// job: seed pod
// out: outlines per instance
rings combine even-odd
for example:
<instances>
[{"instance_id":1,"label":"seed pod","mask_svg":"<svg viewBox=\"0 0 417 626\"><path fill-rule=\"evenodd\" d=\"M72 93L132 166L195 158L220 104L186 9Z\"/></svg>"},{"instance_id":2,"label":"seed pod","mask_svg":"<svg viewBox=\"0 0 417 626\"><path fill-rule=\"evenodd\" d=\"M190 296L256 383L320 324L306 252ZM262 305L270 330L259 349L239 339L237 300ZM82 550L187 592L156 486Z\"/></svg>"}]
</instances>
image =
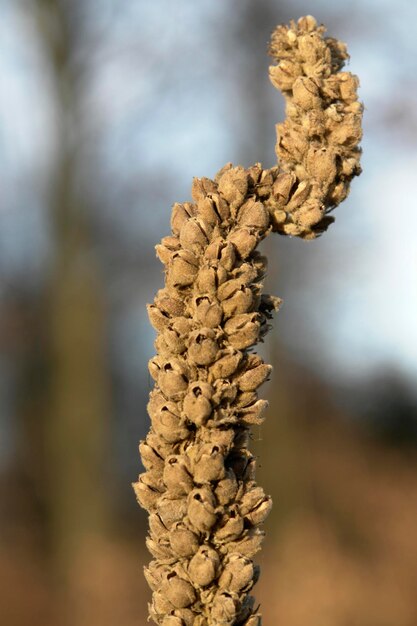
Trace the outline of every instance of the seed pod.
<instances>
[{"instance_id":1,"label":"seed pod","mask_svg":"<svg viewBox=\"0 0 417 626\"><path fill-rule=\"evenodd\" d=\"M148 481L152 482L147 474L141 474L139 478L138 482L132 483L133 488L135 492L137 500L141 507L145 509L150 510L154 509L157 505L158 500L161 496L161 492L158 491L152 484L148 484Z\"/></svg>"},{"instance_id":2,"label":"seed pod","mask_svg":"<svg viewBox=\"0 0 417 626\"><path fill-rule=\"evenodd\" d=\"M335 176L336 170L335 159L336 161L336 155L334 149L330 148L322 148L318 149L311 145L307 155L307 167L310 174L320 182L326 182L330 183Z\"/></svg>"},{"instance_id":3,"label":"seed pod","mask_svg":"<svg viewBox=\"0 0 417 626\"><path fill-rule=\"evenodd\" d=\"M173 524L182 520L185 516L187 512L187 503L185 498L173 498L168 494L164 494L159 499L157 503L157 511L164 525L169 529Z\"/></svg>"},{"instance_id":4,"label":"seed pod","mask_svg":"<svg viewBox=\"0 0 417 626\"><path fill-rule=\"evenodd\" d=\"M168 537L164 538L159 541L155 541L150 537L146 537L146 544L147 548L153 557L161 560L172 559L173 555L169 542Z\"/></svg>"},{"instance_id":5,"label":"seed pod","mask_svg":"<svg viewBox=\"0 0 417 626\"><path fill-rule=\"evenodd\" d=\"M188 386L188 381L186 375L186 368L181 364L179 360L172 358L164 364L159 373L157 382L163 394L168 398L172 400L177 400L181 398Z\"/></svg>"},{"instance_id":6,"label":"seed pod","mask_svg":"<svg viewBox=\"0 0 417 626\"><path fill-rule=\"evenodd\" d=\"M214 623L223 626L231 626L235 623L236 611L236 603L231 594L227 591L221 591L216 594L211 609L211 614L210 616Z\"/></svg>"},{"instance_id":7,"label":"seed pod","mask_svg":"<svg viewBox=\"0 0 417 626\"><path fill-rule=\"evenodd\" d=\"M194 626L195 624L196 615L194 612L187 608L183 608L181 609L177 609L171 613L173 615L181 619L182 619L183 625L181 626Z\"/></svg>"},{"instance_id":8,"label":"seed pod","mask_svg":"<svg viewBox=\"0 0 417 626\"><path fill-rule=\"evenodd\" d=\"M167 488L174 497L180 497L189 493L193 487L193 480L188 470L186 460L183 455L172 455L166 459L163 474L163 480Z\"/></svg>"},{"instance_id":9,"label":"seed pod","mask_svg":"<svg viewBox=\"0 0 417 626\"><path fill-rule=\"evenodd\" d=\"M193 214L195 210L195 206L190 203L175 203L172 208L171 221L171 225L172 231L175 235L179 236L181 229L183 225Z\"/></svg>"},{"instance_id":10,"label":"seed pod","mask_svg":"<svg viewBox=\"0 0 417 626\"><path fill-rule=\"evenodd\" d=\"M195 202L197 202L202 199L206 198L208 194L215 193L217 188L216 184L208 178L204 177L200 178L194 177L193 179L191 191L192 197Z\"/></svg>"},{"instance_id":11,"label":"seed pod","mask_svg":"<svg viewBox=\"0 0 417 626\"><path fill-rule=\"evenodd\" d=\"M213 582L217 575L220 565L220 559L218 553L213 549L207 546L201 546L197 553L193 557L190 562L188 571L189 571L190 578L194 586L199 586L204 587Z\"/></svg>"},{"instance_id":12,"label":"seed pod","mask_svg":"<svg viewBox=\"0 0 417 626\"><path fill-rule=\"evenodd\" d=\"M141 441L139 445L139 449L143 464L146 470L153 471L151 470L156 470L162 473L164 464L162 459L155 449L151 447L147 441Z\"/></svg>"},{"instance_id":13,"label":"seed pod","mask_svg":"<svg viewBox=\"0 0 417 626\"><path fill-rule=\"evenodd\" d=\"M219 379L214 382L212 400L213 404L216 405L222 404L223 405L232 403L235 399L237 394L237 387L234 383L227 380Z\"/></svg>"},{"instance_id":14,"label":"seed pod","mask_svg":"<svg viewBox=\"0 0 417 626\"><path fill-rule=\"evenodd\" d=\"M218 182L218 189L219 191L227 201L233 213L244 201L246 195L248 184L247 176L243 168L239 166L239 167L232 168L225 172L220 178Z\"/></svg>"},{"instance_id":15,"label":"seed pod","mask_svg":"<svg viewBox=\"0 0 417 626\"><path fill-rule=\"evenodd\" d=\"M321 98L320 98L318 86L314 79L309 77L300 76L295 81L293 85L293 102L305 110L311 109L315 107L321 106Z\"/></svg>"},{"instance_id":16,"label":"seed pod","mask_svg":"<svg viewBox=\"0 0 417 626\"><path fill-rule=\"evenodd\" d=\"M215 500L212 492L210 488L205 486L194 490L188 495L188 516L192 525L200 532L204 532L209 531L216 522L217 516L215 509Z\"/></svg>"},{"instance_id":17,"label":"seed pod","mask_svg":"<svg viewBox=\"0 0 417 626\"><path fill-rule=\"evenodd\" d=\"M222 302L223 313L226 319L235 315L249 312L252 309L254 300L253 293L251 289L242 285L233 293L233 294Z\"/></svg>"},{"instance_id":18,"label":"seed pod","mask_svg":"<svg viewBox=\"0 0 417 626\"><path fill-rule=\"evenodd\" d=\"M209 365L214 361L219 350L216 340L216 335L214 330L210 328L202 328L190 334L189 339L188 357L197 365Z\"/></svg>"},{"instance_id":19,"label":"seed pod","mask_svg":"<svg viewBox=\"0 0 417 626\"><path fill-rule=\"evenodd\" d=\"M187 419L199 426L203 425L211 415L212 411L212 406L209 398L212 396L212 388L208 383L200 382L194 382L189 385L187 394L185 395L183 405L183 412Z\"/></svg>"},{"instance_id":20,"label":"seed pod","mask_svg":"<svg viewBox=\"0 0 417 626\"><path fill-rule=\"evenodd\" d=\"M217 485L215 489L215 493L217 501L221 505L226 505L233 501L236 496L238 490L238 486L235 474L231 469L228 469L225 476Z\"/></svg>"},{"instance_id":21,"label":"seed pod","mask_svg":"<svg viewBox=\"0 0 417 626\"><path fill-rule=\"evenodd\" d=\"M230 592L240 593L243 590L249 590L253 584L254 569L252 561L249 559L240 555L235 554L231 554L227 562L226 566L221 575L218 582L220 589L226 589Z\"/></svg>"},{"instance_id":22,"label":"seed pod","mask_svg":"<svg viewBox=\"0 0 417 626\"><path fill-rule=\"evenodd\" d=\"M181 522L174 525L169 535L171 548L176 555L180 557L190 557L196 553L199 547L199 537L189 529Z\"/></svg>"},{"instance_id":23,"label":"seed pod","mask_svg":"<svg viewBox=\"0 0 417 626\"><path fill-rule=\"evenodd\" d=\"M184 626L184 623L182 619L173 615L169 615L169 616L164 617L162 622L162 626Z\"/></svg>"},{"instance_id":24,"label":"seed pod","mask_svg":"<svg viewBox=\"0 0 417 626\"><path fill-rule=\"evenodd\" d=\"M208 482L221 480L225 476L224 459L224 451L221 450L219 446L210 444L204 444L198 447L194 445L195 452L192 458L192 469L194 481L198 484L203 484Z\"/></svg>"},{"instance_id":25,"label":"seed pod","mask_svg":"<svg viewBox=\"0 0 417 626\"><path fill-rule=\"evenodd\" d=\"M167 289L162 289L157 292L155 299L155 305L165 314L171 317L174 317L183 315L185 308L184 302L172 296Z\"/></svg>"},{"instance_id":26,"label":"seed pod","mask_svg":"<svg viewBox=\"0 0 417 626\"><path fill-rule=\"evenodd\" d=\"M187 287L193 283L198 271L198 261L191 251L181 249L173 254L167 269L167 285L177 288Z\"/></svg>"},{"instance_id":27,"label":"seed pod","mask_svg":"<svg viewBox=\"0 0 417 626\"><path fill-rule=\"evenodd\" d=\"M164 328L161 333L157 338L155 342L155 346L159 354L164 357L169 358L169 356L182 354L186 348L186 336L184 333L180 333L171 327Z\"/></svg>"},{"instance_id":28,"label":"seed pod","mask_svg":"<svg viewBox=\"0 0 417 626\"><path fill-rule=\"evenodd\" d=\"M269 215L262 203L252 198L246 201L239 211L238 218L238 224L243 227L254 228L260 231L263 231L267 229L269 225Z\"/></svg>"},{"instance_id":29,"label":"seed pod","mask_svg":"<svg viewBox=\"0 0 417 626\"><path fill-rule=\"evenodd\" d=\"M242 353L231 348L226 348L219 351L218 356L219 358L213 363L209 369L210 373L214 379L227 378L231 376L237 369L242 359Z\"/></svg>"},{"instance_id":30,"label":"seed pod","mask_svg":"<svg viewBox=\"0 0 417 626\"><path fill-rule=\"evenodd\" d=\"M177 441L171 443L167 441L163 438L158 436L153 430L150 430L146 438L146 442L153 448L162 459L164 459L170 454L175 453L177 446Z\"/></svg>"},{"instance_id":31,"label":"seed pod","mask_svg":"<svg viewBox=\"0 0 417 626\"><path fill-rule=\"evenodd\" d=\"M262 488L257 486L252 486L243 496L240 505L240 513L249 522L254 526L259 525L264 522L272 507L272 499L268 496L266 496Z\"/></svg>"},{"instance_id":32,"label":"seed pod","mask_svg":"<svg viewBox=\"0 0 417 626\"><path fill-rule=\"evenodd\" d=\"M195 299L196 315L196 319L203 325L209 328L215 328L221 325L222 317L222 307L214 300L207 296L200 296Z\"/></svg>"},{"instance_id":33,"label":"seed pod","mask_svg":"<svg viewBox=\"0 0 417 626\"><path fill-rule=\"evenodd\" d=\"M155 590L159 588L166 575L171 571L169 566L161 563L156 560L152 560L148 567L144 567L144 574L147 581L152 590Z\"/></svg>"},{"instance_id":34,"label":"seed pod","mask_svg":"<svg viewBox=\"0 0 417 626\"><path fill-rule=\"evenodd\" d=\"M172 605L174 608L184 608L189 606L195 601L195 592L191 584L184 579L179 577L175 572L172 572L167 575L165 580L162 584L160 593L164 595Z\"/></svg>"},{"instance_id":35,"label":"seed pod","mask_svg":"<svg viewBox=\"0 0 417 626\"><path fill-rule=\"evenodd\" d=\"M179 238L180 243L183 248L199 255L204 250L207 245L209 240L208 238L209 232L207 232L209 226L200 218L192 218L183 223L180 233Z\"/></svg>"},{"instance_id":36,"label":"seed pod","mask_svg":"<svg viewBox=\"0 0 417 626\"><path fill-rule=\"evenodd\" d=\"M162 311L154 304L147 304L148 317L153 327L158 331L162 331L168 326L170 322L170 318L167 314Z\"/></svg>"},{"instance_id":37,"label":"seed pod","mask_svg":"<svg viewBox=\"0 0 417 626\"><path fill-rule=\"evenodd\" d=\"M237 505L233 505L228 508L227 512L220 521L220 527L215 533L215 539L219 542L228 542L237 540L241 536L244 529L244 520L240 513Z\"/></svg>"},{"instance_id":38,"label":"seed pod","mask_svg":"<svg viewBox=\"0 0 417 626\"><path fill-rule=\"evenodd\" d=\"M153 405L149 404L149 412L151 416L153 428L158 435L170 443L174 443L185 439L189 434L189 430L184 422L177 412L177 406L174 402L167 401L162 397L158 395L158 401L155 401Z\"/></svg>"},{"instance_id":39,"label":"seed pod","mask_svg":"<svg viewBox=\"0 0 417 626\"><path fill-rule=\"evenodd\" d=\"M167 535L168 531L166 527L163 523L158 513L151 513L149 517L149 527L151 535L157 540L161 537Z\"/></svg>"},{"instance_id":40,"label":"seed pod","mask_svg":"<svg viewBox=\"0 0 417 626\"><path fill-rule=\"evenodd\" d=\"M224 329L232 346L238 349L245 349L257 342L259 335L260 324L258 320L258 313L249 313L234 316L227 321L224 326Z\"/></svg>"},{"instance_id":41,"label":"seed pod","mask_svg":"<svg viewBox=\"0 0 417 626\"><path fill-rule=\"evenodd\" d=\"M234 246L241 259L246 259L251 254L258 244L260 239L257 235L253 233L251 228L240 227L233 231L229 237L229 240Z\"/></svg>"},{"instance_id":42,"label":"seed pod","mask_svg":"<svg viewBox=\"0 0 417 626\"><path fill-rule=\"evenodd\" d=\"M257 552L261 549L261 546L265 533L255 528L250 528L252 529L245 530L237 540L228 542L225 546L228 552L233 553L238 553L249 558L253 558Z\"/></svg>"},{"instance_id":43,"label":"seed pod","mask_svg":"<svg viewBox=\"0 0 417 626\"><path fill-rule=\"evenodd\" d=\"M250 369L240 376L237 380L239 387L242 391L254 391L264 383L268 378L272 371L272 366L264 363Z\"/></svg>"},{"instance_id":44,"label":"seed pod","mask_svg":"<svg viewBox=\"0 0 417 626\"><path fill-rule=\"evenodd\" d=\"M263 416L269 404L266 400L261 399L256 402L250 405L239 410L238 413L239 420L244 424L251 426L252 425L261 425L264 420Z\"/></svg>"}]
</instances>

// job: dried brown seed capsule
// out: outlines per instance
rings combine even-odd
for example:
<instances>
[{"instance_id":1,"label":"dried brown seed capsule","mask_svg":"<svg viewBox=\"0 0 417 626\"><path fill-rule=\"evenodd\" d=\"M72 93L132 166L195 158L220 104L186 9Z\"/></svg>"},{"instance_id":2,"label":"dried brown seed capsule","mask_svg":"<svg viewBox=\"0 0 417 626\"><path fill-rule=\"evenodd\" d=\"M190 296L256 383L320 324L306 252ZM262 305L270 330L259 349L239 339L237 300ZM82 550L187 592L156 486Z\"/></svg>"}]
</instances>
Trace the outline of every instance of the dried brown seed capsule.
<instances>
[{"instance_id":1,"label":"dried brown seed capsule","mask_svg":"<svg viewBox=\"0 0 417 626\"><path fill-rule=\"evenodd\" d=\"M220 351L219 351L217 360L213 363L209 369L210 373L214 379L227 378L231 376L237 369L242 359L242 353L232 348L226 348Z\"/></svg>"},{"instance_id":2,"label":"dried brown seed capsule","mask_svg":"<svg viewBox=\"0 0 417 626\"><path fill-rule=\"evenodd\" d=\"M228 559L228 561L219 579L218 583L220 589L225 589L231 592L239 593L243 590L247 590L252 587L253 583L254 569L252 561L249 559L240 555L232 554Z\"/></svg>"},{"instance_id":3,"label":"dried brown seed capsule","mask_svg":"<svg viewBox=\"0 0 417 626\"><path fill-rule=\"evenodd\" d=\"M199 426L203 425L211 415L212 411L212 406L210 400L212 396L213 392L211 385L202 381L192 383L189 385L187 393L184 398L183 407L183 412L187 419Z\"/></svg>"},{"instance_id":4,"label":"dried brown seed capsule","mask_svg":"<svg viewBox=\"0 0 417 626\"><path fill-rule=\"evenodd\" d=\"M200 484L221 480L225 475L224 460L224 451L218 445L208 444L204 444L200 446L192 446L195 451L191 458L192 458L192 469L194 481L195 483Z\"/></svg>"},{"instance_id":5,"label":"dried brown seed capsule","mask_svg":"<svg viewBox=\"0 0 417 626\"><path fill-rule=\"evenodd\" d=\"M163 365L159 372L157 382L159 387L164 395L171 400L177 400L182 397L188 386L188 380L186 376L186 368L176 359L172 358Z\"/></svg>"},{"instance_id":6,"label":"dried brown seed capsule","mask_svg":"<svg viewBox=\"0 0 417 626\"><path fill-rule=\"evenodd\" d=\"M216 505L213 494L210 488L204 486L194 490L188 495L188 516L190 521L194 528L201 532L208 532L216 522L217 518L217 514L215 509Z\"/></svg>"},{"instance_id":7,"label":"dried brown seed capsule","mask_svg":"<svg viewBox=\"0 0 417 626\"><path fill-rule=\"evenodd\" d=\"M228 508L226 513L220 521L220 527L215 532L215 538L217 542L228 542L237 540L242 535L244 528L244 520L240 513L237 505L233 505Z\"/></svg>"},{"instance_id":8,"label":"dried brown seed capsule","mask_svg":"<svg viewBox=\"0 0 417 626\"><path fill-rule=\"evenodd\" d=\"M251 289L242 285L240 285L233 294L222 302L223 313L226 319L235 315L249 312L252 310L254 301L254 295Z\"/></svg>"},{"instance_id":9,"label":"dried brown seed capsule","mask_svg":"<svg viewBox=\"0 0 417 626\"><path fill-rule=\"evenodd\" d=\"M245 170L239 166L230 169L222 174L218 181L218 189L219 191L227 201L230 206L233 213L243 202L245 198L248 186L248 179Z\"/></svg>"},{"instance_id":10,"label":"dried brown seed capsule","mask_svg":"<svg viewBox=\"0 0 417 626\"><path fill-rule=\"evenodd\" d=\"M182 520L185 516L187 512L187 501L183 498L172 498L171 495L166 493L160 497L157 503L157 511L164 525L169 529L173 524Z\"/></svg>"},{"instance_id":11,"label":"dried brown seed capsule","mask_svg":"<svg viewBox=\"0 0 417 626\"><path fill-rule=\"evenodd\" d=\"M231 626L235 623L236 613L236 607L237 603L234 599L231 594L226 591L221 591L216 594L211 609L211 614L210 616L214 624L217 624L223 626Z\"/></svg>"},{"instance_id":12,"label":"dried brown seed capsule","mask_svg":"<svg viewBox=\"0 0 417 626\"><path fill-rule=\"evenodd\" d=\"M180 249L180 250L174 253L173 254L167 268L167 285L177 288L187 287L193 283L198 271L198 261L195 255L189 250Z\"/></svg>"},{"instance_id":13,"label":"dried brown seed capsule","mask_svg":"<svg viewBox=\"0 0 417 626\"><path fill-rule=\"evenodd\" d=\"M168 358L169 356L182 354L186 348L186 335L177 331L172 326L164 329L155 341L155 347L160 355Z\"/></svg>"},{"instance_id":14,"label":"dried brown seed capsule","mask_svg":"<svg viewBox=\"0 0 417 626\"><path fill-rule=\"evenodd\" d=\"M235 249L232 243L219 237L214 239L205 250L204 255L205 260L211 265L215 266L219 264L223 266L226 270L230 271L234 266L236 258Z\"/></svg>"},{"instance_id":15,"label":"dried brown seed capsule","mask_svg":"<svg viewBox=\"0 0 417 626\"><path fill-rule=\"evenodd\" d=\"M166 265L170 263L174 253L180 249L180 243L178 238L174 236L164 237L161 241L161 243L155 246L156 253L161 262Z\"/></svg>"},{"instance_id":16,"label":"dried brown seed capsule","mask_svg":"<svg viewBox=\"0 0 417 626\"><path fill-rule=\"evenodd\" d=\"M228 336L228 339L232 346L238 349L245 349L256 343L259 337L260 325L257 312L237 315L227 320L224 326L224 330Z\"/></svg>"},{"instance_id":17,"label":"dried brown seed capsule","mask_svg":"<svg viewBox=\"0 0 417 626\"><path fill-rule=\"evenodd\" d=\"M175 235L179 236L182 227L184 223L190 219L195 211L195 206L190 203L175 203L172 208L171 221L171 225L172 231Z\"/></svg>"},{"instance_id":18,"label":"dried brown seed capsule","mask_svg":"<svg viewBox=\"0 0 417 626\"><path fill-rule=\"evenodd\" d=\"M160 586L166 575L171 571L169 565L161 564L158 560L154 560L150 562L149 567L144 567L144 574L147 581L152 590L157 590Z\"/></svg>"},{"instance_id":19,"label":"dried brown seed capsule","mask_svg":"<svg viewBox=\"0 0 417 626\"><path fill-rule=\"evenodd\" d=\"M237 252L241 259L247 259L256 247L259 242L260 238L253 230L249 228L241 227L242 228L237 228L231 233L229 237L229 241L233 244Z\"/></svg>"},{"instance_id":20,"label":"dried brown seed capsule","mask_svg":"<svg viewBox=\"0 0 417 626\"><path fill-rule=\"evenodd\" d=\"M139 449L143 465L148 471L156 470L162 473L164 463L162 458L155 449L151 447L147 441L141 441L139 445Z\"/></svg>"},{"instance_id":21,"label":"dried brown seed capsule","mask_svg":"<svg viewBox=\"0 0 417 626\"><path fill-rule=\"evenodd\" d=\"M215 328L221 325L223 312L221 307L217 301L207 296L200 296L195 299L196 314L196 318L200 324L210 328Z\"/></svg>"},{"instance_id":22,"label":"dried brown seed capsule","mask_svg":"<svg viewBox=\"0 0 417 626\"><path fill-rule=\"evenodd\" d=\"M189 566L189 573L192 584L204 587L210 584L217 576L220 565L220 559L218 553L213 549L207 546L201 546L198 551L191 560Z\"/></svg>"},{"instance_id":23,"label":"dried brown seed capsule","mask_svg":"<svg viewBox=\"0 0 417 626\"><path fill-rule=\"evenodd\" d=\"M195 554L199 547L199 536L186 527L181 521L171 529L169 537L172 550L178 557L189 557Z\"/></svg>"},{"instance_id":24,"label":"dried brown seed capsule","mask_svg":"<svg viewBox=\"0 0 417 626\"><path fill-rule=\"evenodd\" d=\"M154 304L147 304L148 317L153 327L158 331L162 331L168 326L170 322L170 318L167 314L162 311Z\"/></svg>"},{"instance_id":25,"label":"dried brown seed capsule","mask_svg":"<svg viewBox=\"0 0 417 626\"><path fill-rule=\"evenodd\" d=\"M141 507L150 510L154 509L156 506L161 494L153 485L148 484L148 478L147 474L142 474L139 478L138 482L132 483L136 496L137 500Z\"/></svg>"},{"instance_id":26,"label":"dried brown seed capsule","mask_svg":"<svg viewBox=\"0 0 417 626\"><path fill-rule=\"evenodd\" d=\"M252 529L245 530L240 537L236 541L228 542L225 546L229 553L238 553L249 558L253 558L257 552L259 552L265 533L259 529L251 528Z\"/></svg>"},{"instance_id":27,"label":"dried brown seed capsule","mask_svg":"<svg viewBox=\"0 0 417 626\"><path fill-rule=\"evenodd\" d=\"M172 296L170 292L166 289L162 289L157 292L155 299L155 304L162 312L171 317L174 317L183 315L185 308L184 302Z\"/></svg>"},{"instance_id":28,"label":"dried brown seed capsule","mask_svg":"<svg viewBox=\"0 0 417 626\"><path fill-rule=\"evenodd\" d=\"M226 472L226 476L218 483L215 489L215 493L217 501L221 505L227 505L235 499L238 489L238 484L234 473L230 468Z\"/></svg>"},{"instance_id":29,"label":"dried brown seed capsule","mask_svg":"<svg viewBox=\"0 0 417 626\"><path fill-rule=\"evenodd\" d=\"M165 440L170 443L175 443L184 439L189 435L189 431L183 420L178 413L177 405L173 402L168 401L160 394L152 394L148 408L152 421L152 425L156 433ZM160 448L155 451L161 455ZM169 450L168 454L172 453Z\"/></svg>"},{"instance_id":30,"label":"dried brown seed capsule","mask_svg":"<svg viewBox=\"0 0 417 626\"><path fill-rule=\"evenodd\" d=\"M194 177L193 179L191 191L192 197L195 202L205 198L208 194L215 193L217 189L217 185L213 181L208 178L204 177L200 178Z\"/></svg>"},{"instance_id":31,"label":"dried brown seed capsule","mask_svg":"<svg viewBox=\"0 0 417 626\"><path fill-rule=\"evenodd\" d=\"M167 535L168 530L162 521L158 513L151 513L149 517L149 527L151 535L156 539L158 539L163 536Z\"/></svg>"},{"instance_id":32,"label":"dried brown seed capsule","mask_svg":"<svg viewBox=\"0 0 417 626\"><path fill-rule=\"evenodd\" d=\"M262 203L252 198L244 203L239 211L238 218L238 224L243 227L255 228L260 231L265 231L269 225L269 216L267 211Z\"/></svg>"},{"instance_id":33,"label":"dried brown seed capsule","mask_svg":"<svg viewBox=\"0 0 417 626\"><path fill-rule=\"evenodd\" d=\"M151 429L148 433L146 439L147 443L164 459L170 454L175 453L178 444L177 441L171 443L160 437Z\"/></svg>"},{"instance_id":34,"label":"dried brown seed capsule","mask_svg":"<svg viewBox=\"0 0 417 626\"><path fill-rule=\"evenodd\" d=\"M184 626L195 626L195 624L196 614L191 610L187 608L183 608L181 609L177 609L171 613L173 615L182 619Z\"/></svg>"},{"instance_id":35,"label":"dried brown seed capsule","mask_svg":"<svg viewBox=\"0 0 417 626\"><path fill-rule=\"evenodd\" d=\"M182 619L178 617L171 615L172 616L167 616L163 618L162 625L163 626L184 626L184 623Z\"/></svg>"},{"instance_id":36,"label":"dried brown seed capsule","mask_svg":"<svg viewBox=\"0 0 417 626\"><path fill-rule=\"evenodd\" d=\"M178 497L186 495L193 489L193 480L188 470L186 459L183 455L172 455L166 459L163 474L163 482L165 483L166 487L174 497Z\"/></svg>"},{"instance_id":37,"label":"dried brown seed capsule","mask_svg":"<svg viewBox=\"0 0 417 626\"><path fill-rule=\"evenodd\" d=\"M157 541L153 540L151 537L147 537L145 542L148 550L152 555L154 557L161 560L172 559L173 555L169 542L168 538L164 538Z\"/></svg>"},{"instance_id":38,"label":"dried brown seed capsule","mask_svg":"<svg viewBox=\"0 0 417 626\"><path fill-rule=\"evenodd\" d=\"M190 334L189 341L188 356L196 365L210 365L215 359L218 353L219 349L216 339L216 335L214 330L210 328L202 328Z\"/></svg>"},{"instance_id":39,"label":"dried brown seed capsule","mask_svg":"<svg viewBox=\"0 0 417 626\"><path fill-rule=\"evenodd\" d=\"M259 365L254 368L247 371L238 378L237 381L239 388L243 391L254 391L259 387L267 380L270 375L272 371L272 366L264 363Z\"/></svg>"},{"instance_id":40,"label":"dried brown seed capsule","mask_svg":"<svg viewBox=\"0 0 417 626\"><path fill-rule=\"evenodd\" d=\"M211 229L209 231L209 225L205 221L200 218L192 218L183 223L180 233L179 238L182 247L195 253L195 254L199 254L204 250L208 243Z\"/></svg>"},{"instance_id":41,"label":"dried brown seed capsule","mask_svg":"<svg viewBox=\"0 0 417 626\"><path fill-rule=\"evenodd\" d=\"M174 608L185 608L191 605L195 599L195 593L194 589L190 583L184 579L180 578L175 572L172 572L166 576L166 580L161 584L160 594L165 596Z\"/></svg>"},{"instance_id":42,"label":"dried brown seed capsule","mask_svg":"<svg viewBox=\"0 0 417 626\"><path fill-rule=\"evenodd\" d=\"M219 379L214 382L213 389L213 393L212 400L213 404L217 405L221 404L223 406L231 403L235 400L237 392L237 387L234 383L227 380Z\"/></svg>"},{"instance_id":43,"label":"dried brown seed capsule","mask_svg":"<svg viewBox=\"0 0 417 626\"><path fill-rule=\"evenodd\" d=\"M262 488L258 486L254 485L243 495L240 505L240 514L254 526L262 524L268 515L272 507L272 500L270 496L266 496Z\"/></svg>"},{"instance_id":44,"label":"dried brown seed capsule","mask_svg":"<svg viewBox=\"0 0 417 626\"><path fill-rule=\"evenodd\" d=\"M239 421L249 426L254 425L259 425L263 423L264 419L264 414L269 405L268 401L260 399L256 402L250 405L239 410L238 413Z\"/></svg>"}]
</instances>

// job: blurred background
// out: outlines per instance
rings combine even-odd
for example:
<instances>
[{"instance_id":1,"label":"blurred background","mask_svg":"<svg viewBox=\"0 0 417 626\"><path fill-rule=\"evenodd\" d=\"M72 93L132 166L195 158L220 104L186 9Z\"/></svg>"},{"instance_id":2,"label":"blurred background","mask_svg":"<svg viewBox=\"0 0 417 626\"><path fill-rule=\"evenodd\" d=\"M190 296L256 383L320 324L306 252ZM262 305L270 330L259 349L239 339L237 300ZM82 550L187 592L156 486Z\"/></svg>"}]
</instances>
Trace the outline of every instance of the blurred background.
<instances>
[{"instance_id":1,"label":"blurred background","mask_svg":"<svg viewBox=\"0 0 417 626\"><path fill-rule=\"evenodd\" d=\"M349 69L361 77L360 97L365 102L363 176L355 180L348 200L338 209L336 222L320 240L312 243L275 236L263 244L270 261L266 290L285 299L262 354L275 365L273 383L263 389L270 401L268 420L253 433L253 445L259 458L258 480L275 500L260 561L264 572L256 591L267 624L338 626L415 626L417 622L417 396L417 295L416 212L413 183L417 166L417 4L403 0L354 0L342 4L325 0L199 0L0 0L0 622L6 626L112 626L145 624L149 595L141 571L150 558L145 550L146 517L137 506L130 484L141 470L136 446L149 427L145 408L150 387L147 366L155 340L144 309L164 280L153 246L169 231L170 205L189 199L192 176L212 176L228 161L246 166L260 160L267 168L274 163L275 123L283 117L283 100L268 82L266 46L274 25L310 13L328 26L329 33L347 42L351 58Z\"/></svg>"}]
</instances>

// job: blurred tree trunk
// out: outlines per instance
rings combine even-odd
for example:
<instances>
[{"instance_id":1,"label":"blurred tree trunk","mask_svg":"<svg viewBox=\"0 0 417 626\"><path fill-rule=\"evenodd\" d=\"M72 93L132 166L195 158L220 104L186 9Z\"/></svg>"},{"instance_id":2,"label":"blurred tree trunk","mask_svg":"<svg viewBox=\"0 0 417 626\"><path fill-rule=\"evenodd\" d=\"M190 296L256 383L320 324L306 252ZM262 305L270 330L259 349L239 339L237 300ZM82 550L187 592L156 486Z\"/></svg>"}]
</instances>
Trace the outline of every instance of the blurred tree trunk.
<instances>
[{"instance_id":1,"label":"blurred tree trunk","mask_svg":"<svg viewBox=\"0 0 417 626\"><path fill-rule=\"evenodd\" d=\"M55 250L54 268L45 296L46 336L50 367L46 398L46 418L44 443L47 490L47 513L50 523L50 535L56 574L69 591L76 582L79 564L95 541L102 537L109 525L108 487L105 472L105 461L108 445L108 385L105 351L104 305L99 273L95 263L84 202L81 194L76 192L74 183L77 170L77 118L80 90L73 64L76 42L69 18L70 4L56 0L37 0L37 16L41 35L51 60L51 69L56 91L59 128L53 187L50 206ZM72 597L73 624L77 621L77 608Z\"/></svg>"},{"instance_id":2,"label":"blurred tree trunk","mask_svg":"<svg viewBox=\"0 0 417 626\"><path fill-rule=\"evenodd\" d=\"M254 432L254 451L259 457L258 479L268 493L274 496L274 505L269 523L271 530L286 522L287 517L309 503L309 475L308 458L305 441L305 415L300 415L300 404L294 390L295 385L302 392L302 382L294 379L294 368L289 361L281 340L280 324L286 309L273 319L274 329L264 349L266 360L274 365L273 382L269 390L270 409L265 424ZM242 111L242 130L236 137L239 162L246 165L260 160L266 168L276 163L275 148L275 124L284 117L284 101L270 84L268 78L268 67L270 63L266 51L271 33L276 24L286 22L293 9L284 2L278 5L272 0L263 0L256 2L247 0L239 4L238 18L230 52L243 60L242 66L245 70L238 74L239 105ZM287 286L289 279L288 270L294 263L297 252L293 242L269 238L262 244L263 250L269 260L267 287L275 294L285 286L291 297L291 290ZM278 267L283 270L278 273Z\"/></svg>"}]
</instances>

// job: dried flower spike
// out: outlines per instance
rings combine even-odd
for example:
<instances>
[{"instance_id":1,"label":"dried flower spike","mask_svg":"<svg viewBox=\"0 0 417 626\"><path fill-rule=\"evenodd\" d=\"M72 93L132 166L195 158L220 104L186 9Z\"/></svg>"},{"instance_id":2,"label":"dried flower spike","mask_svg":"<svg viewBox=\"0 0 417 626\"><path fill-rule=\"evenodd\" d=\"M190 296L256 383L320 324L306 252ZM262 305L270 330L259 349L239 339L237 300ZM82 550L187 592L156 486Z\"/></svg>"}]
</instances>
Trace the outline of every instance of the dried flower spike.
<instances>
[{"instance_id":1,"label":"dried flower spike","mask_svg":"<svg viewBox=\"0 0 417 626\"><path fill-rule=\"evenodd\" d=\"M147 439L139 445L145 471L134 485L138 502L150 512L148 547L154 558L145 574L154 595L148 612L155 623L165 626L259 626L262 621L250 592L260 573L252 561L264 537L260 528L271 508L271 500L255 482L255 460L248 447L250 425L261 423L268 402L258 398L258 388L270 377L272 368L247 349L255 345L268 329L267 321L280 305L279 298L261 294L266 261L255 248L271 231L313 240L332 223L328 213L347 196L351 179L359 173L362 106L357 99L358 78L341 69L348 56L344 44L324 36L325 30L310 15L286 26L278 26L272 34L270 53L276 62L270 69L270 79L286 98L286 120L277 126L277 165L265 171L259 163L247 169L227 163L213 180L194 178L192 190L193 203L174 204L171 222L172 234L155 247L166 271L166 283L148 309L150 320L158 334L155 344L158 354L149 362L149 370L156 383L148 404L151 426Z\"/></svg>"}]
</instances>

